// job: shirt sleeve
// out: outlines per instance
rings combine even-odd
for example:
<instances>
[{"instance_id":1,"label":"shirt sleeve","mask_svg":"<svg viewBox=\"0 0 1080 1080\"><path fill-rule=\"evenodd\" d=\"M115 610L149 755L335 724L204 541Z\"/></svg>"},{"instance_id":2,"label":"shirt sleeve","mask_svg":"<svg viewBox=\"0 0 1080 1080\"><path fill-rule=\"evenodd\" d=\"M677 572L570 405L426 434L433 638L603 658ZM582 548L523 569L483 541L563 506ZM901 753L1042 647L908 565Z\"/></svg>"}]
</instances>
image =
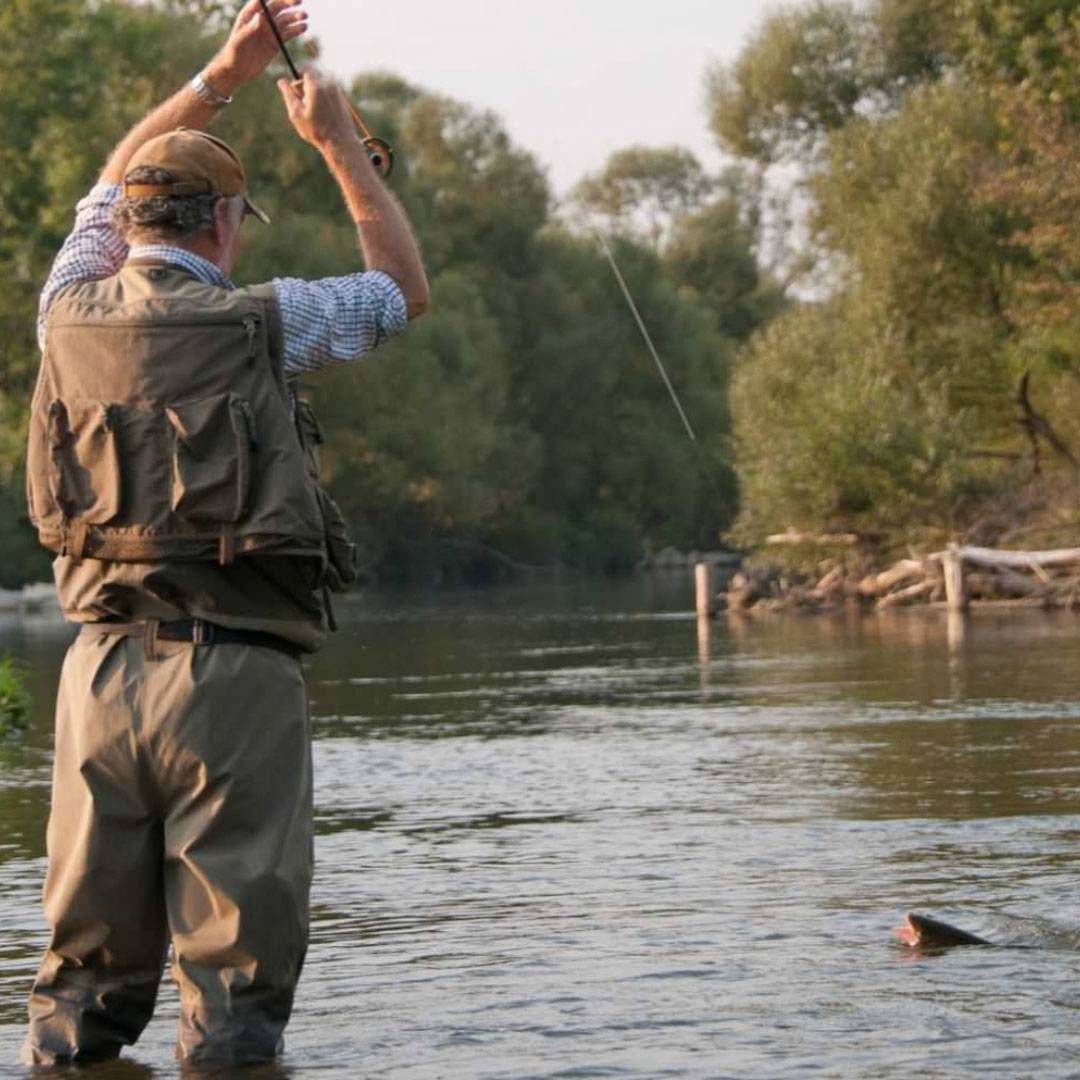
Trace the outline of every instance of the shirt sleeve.
<instances>
[{"instance_id":1,"label":"shirt sleeve","mask_svg":"<svg viewBox=\"0 0 1080 1080\"><path fill-rule=\"evenodd\" d=\"M46 318L52 301L62 289L77 282L107 277L118 272L126 260L130 248L112 224L112 211L121 194L121 186L116 184L98 184L77 205L74 226L55 259L40 298L37 325L39 345L44 348Z\"/></svg>"},{"instance_id":2,"label":"shirt sleeve","mask_svg":"<svg viewBox=\"0 0 1080 1080\"><path fill-rule=\"evenodd\" d=\"M407 323L404 295L394 279L379 270L309 281L292 278L275 278L273 284L283 323L284 349L284 367L287 375L296 375L356 360L390 338L403 332Z\"/></svg>"}]
</instances>

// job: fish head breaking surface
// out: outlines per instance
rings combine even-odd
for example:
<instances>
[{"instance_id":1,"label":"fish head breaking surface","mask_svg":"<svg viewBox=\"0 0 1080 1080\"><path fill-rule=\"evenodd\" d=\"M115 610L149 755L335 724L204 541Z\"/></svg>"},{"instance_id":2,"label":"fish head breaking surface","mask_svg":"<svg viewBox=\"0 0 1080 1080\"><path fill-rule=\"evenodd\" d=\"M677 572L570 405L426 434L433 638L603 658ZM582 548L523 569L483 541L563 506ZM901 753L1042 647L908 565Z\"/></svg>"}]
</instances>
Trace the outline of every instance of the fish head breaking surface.
<instances>
[{"instance_id":1,"label":"fish head breaking surface","mask_svg":"<svg viewBox=\"0 0 1080 1080\"><path fill-rule=\"evenodd\" d=\"M908 913L906 924L893 930L893 935L901 942L913 948L943 948L964 945L991 945L989 941L947 923L915 913Z\"/></svg>"}]
</instances>

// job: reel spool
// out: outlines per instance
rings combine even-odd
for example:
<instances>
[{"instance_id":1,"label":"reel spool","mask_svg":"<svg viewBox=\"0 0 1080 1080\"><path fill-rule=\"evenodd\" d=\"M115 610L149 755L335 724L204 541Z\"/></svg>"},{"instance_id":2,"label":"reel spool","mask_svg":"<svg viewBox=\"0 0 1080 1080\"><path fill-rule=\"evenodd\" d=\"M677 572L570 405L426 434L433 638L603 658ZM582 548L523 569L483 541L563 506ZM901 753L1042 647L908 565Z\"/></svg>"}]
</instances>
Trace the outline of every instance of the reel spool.
<instances>
[{"instance_id":1,"label":"reel spool","mask_svg":"<svg viewBox=\"0 0 1080 1080\"><path fill-rule=\"evenodd\" d=\"M373 166L384 180L392 174L394 163L394 153L392 148L384 139L374 136L369 136L363 139L363 145Z\"/></svg>"}]
</instances>

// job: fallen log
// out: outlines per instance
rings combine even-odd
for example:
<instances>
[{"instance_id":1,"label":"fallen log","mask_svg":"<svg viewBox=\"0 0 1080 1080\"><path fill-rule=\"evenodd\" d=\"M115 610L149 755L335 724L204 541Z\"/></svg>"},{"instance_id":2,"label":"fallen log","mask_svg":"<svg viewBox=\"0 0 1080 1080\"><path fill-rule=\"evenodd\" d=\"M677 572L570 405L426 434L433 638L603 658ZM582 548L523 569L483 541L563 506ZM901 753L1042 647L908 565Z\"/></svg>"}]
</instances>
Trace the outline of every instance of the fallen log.
<instances>
[{"instance_id":1,"label":"fallen log","mask_svg":"<svg viewBox=\"0 0 1080 1080\"><path fill-rule=\"evenodd\" d=\"M952 549L962 560L991 568L1004 567L1024 569L1047 568L1063 566L1080 563L1080 548L1039 551L1009 551L977 547L962 546ZM929 558L938 561L945 560L946 552L933 553Z\"/></svg>"},{"instance_id":2,"label":"fallen log","mask_svg":"<svg viewBox=\"0 0 1080 1080\"><path fill-rule=\"evenodd\" d=\"M915 576L925 576L927 572L927 566L923 561L906 559L901 561L890 568L877 574L872 574L864 577L857 587L860 594L869 597L878 597L889 592L897 586Z\"/></svg>"},{"instance_id":3,"label":"fallen log","mask_svg":"<svg viewBox=\"0 0 1080 1080\"><path fill-rule=\"evenodd\" d=\"M823 534L813 534L800 532L789 528L786 532L767 536L764 543L771 546L782 545L855 546L860 543L860 535L853 533Z\"/></svg>"},{"instance_id":4,"label":"fallen log","mask_svg":"<svg viewBox=\"0 0 1080 1080\"><path fill-rule=\"evenodd\" d=\"M999 568L982 573L978 572L968 575L968 587L973 596L988 598L1017 598L1043 595L1048 591L1045 582L1025 576L1005 568Z\"/></svg>"},{"instance_id":5,"label":"fallen log","mask_svg":"<svg viewBox=\"0 0 1080 1080\"><path fill-rule=\"evenodd\" d=\"M877 602L876 606L878 610L882 610L910 603L932 592L935 587L935 581L928 579L881 597Z\"/></svg>"}]
</instances>

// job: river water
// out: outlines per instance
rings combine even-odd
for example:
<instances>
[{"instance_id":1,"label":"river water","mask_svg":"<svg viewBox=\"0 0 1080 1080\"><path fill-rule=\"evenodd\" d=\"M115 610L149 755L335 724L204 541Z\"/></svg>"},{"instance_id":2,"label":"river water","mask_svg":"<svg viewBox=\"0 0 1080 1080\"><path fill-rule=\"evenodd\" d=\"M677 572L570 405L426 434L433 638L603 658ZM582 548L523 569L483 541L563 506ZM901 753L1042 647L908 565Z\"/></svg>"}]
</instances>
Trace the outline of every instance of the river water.
<instances>
[{"instance_id":1,"label":"river water","mask_svg":"<svg viewBox=\"0 0 1080 1080\"><path fill-rule=\"evenodd\" d=\"M312 943L279 1077L426 1078L749 1077L1080 1077L1080 620L1069 614L976 615L963 635L929 611L843 619L776 617L714 624L709 642L699 642L688 580L679 575L612 585L545 585L467 594L356 598L343 613L343 632L309 667L315 734L317 840ZM31 736L0 746L0 1076L17 1076L25 994L45 938L39 902L48 789L51 698L68 630L44 619L0 627L0 645L31 663L39 713ZM1006 946L918 956L889 937L908 909L938 915ZM155 1019L131 1057L145 1068L86 1074L171 1077L177 998L166 986Z\"/></svg>"}]
</instances>

